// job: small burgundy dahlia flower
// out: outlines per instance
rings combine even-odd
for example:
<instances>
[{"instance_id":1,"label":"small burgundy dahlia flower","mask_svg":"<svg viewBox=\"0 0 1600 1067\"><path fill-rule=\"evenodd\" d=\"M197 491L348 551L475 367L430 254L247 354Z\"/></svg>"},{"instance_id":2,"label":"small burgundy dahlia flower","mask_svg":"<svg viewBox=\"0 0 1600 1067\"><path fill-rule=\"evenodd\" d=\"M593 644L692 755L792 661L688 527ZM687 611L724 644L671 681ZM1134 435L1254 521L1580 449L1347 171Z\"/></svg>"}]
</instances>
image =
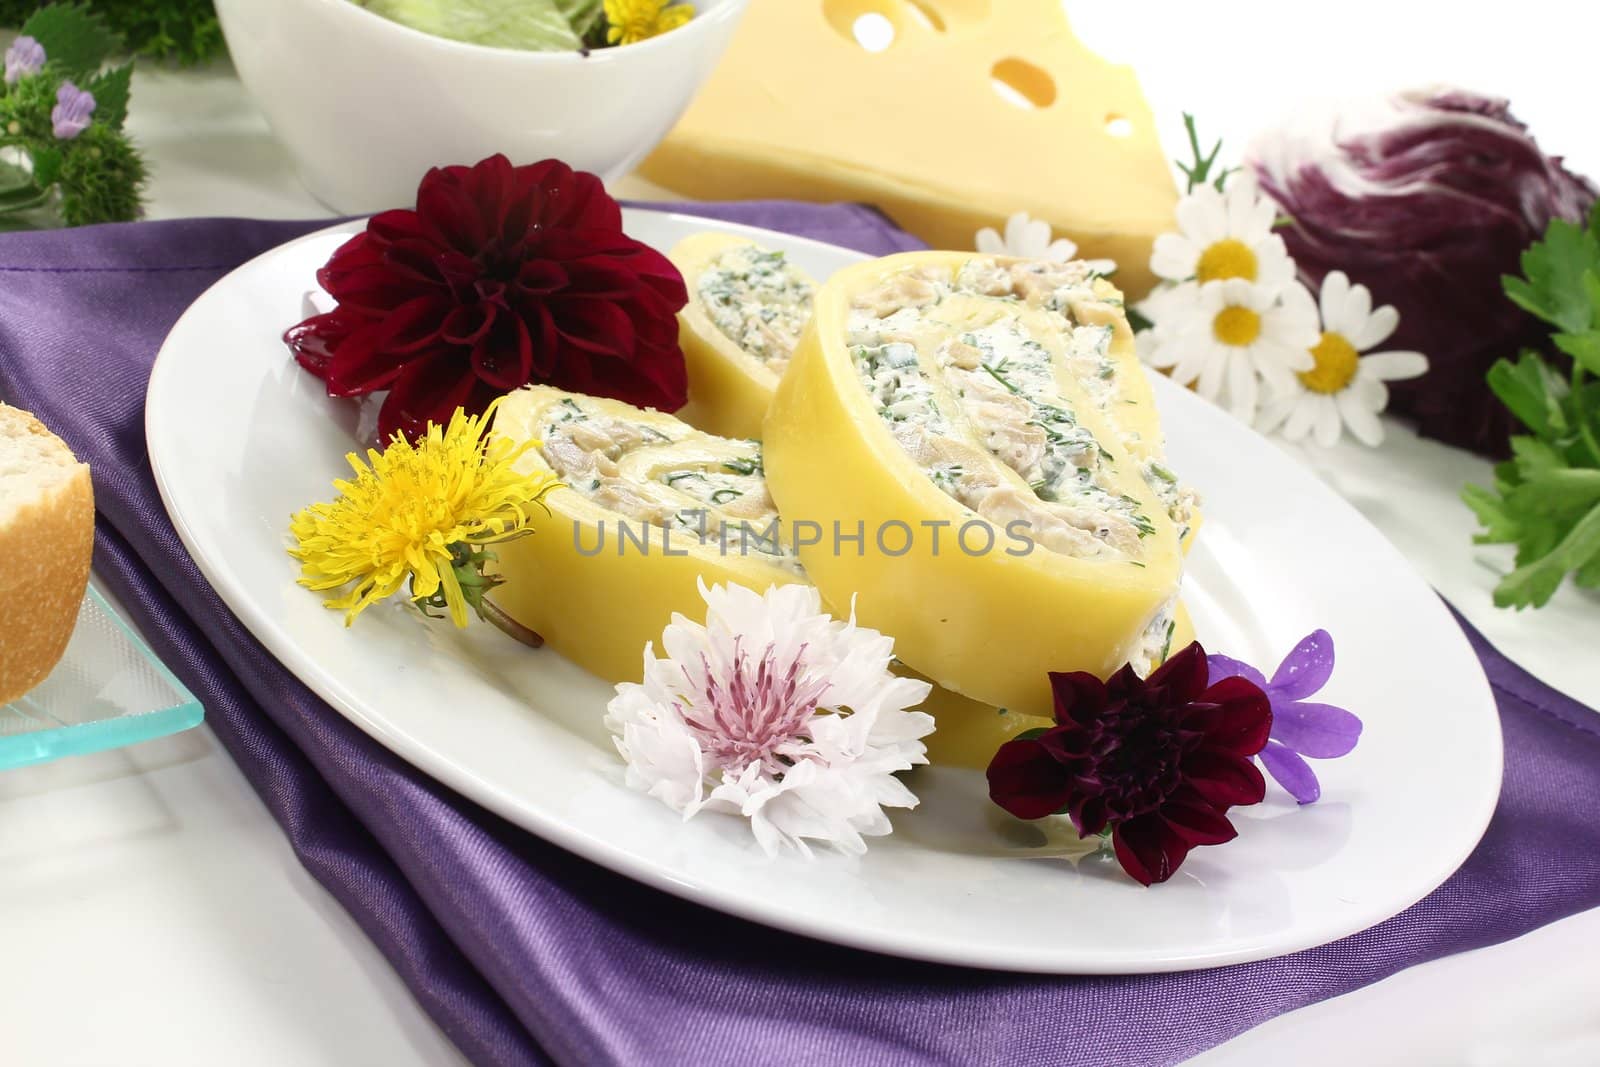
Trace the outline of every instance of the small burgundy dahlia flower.
<instances>
[{"instance_id":1,"label":"small burgundy dahlia flower","mask_svg":"<svg viewBox=\"0 0 1600 1067\"><path fill-rule=\"evenodd\" d=\"M1105 682L1086 672L1051 673L1056 726L1015 738L1001 747L988 767L990 797L1017 818L1032 819L1067 813L1082 838L1109 830L1117 860L1128 874L1145 885L1170 879L1192 847L1225 843L1237 835L1226 814L1230 806L1258 804L1265 795L1265 780L1252 761L1269 739L1272 717L1269 699L1258 686L1239 676L1208 685L1207 655L1198 643L1192 643L1143 680L1127 665Z\"/></svg>"}]
</instances>

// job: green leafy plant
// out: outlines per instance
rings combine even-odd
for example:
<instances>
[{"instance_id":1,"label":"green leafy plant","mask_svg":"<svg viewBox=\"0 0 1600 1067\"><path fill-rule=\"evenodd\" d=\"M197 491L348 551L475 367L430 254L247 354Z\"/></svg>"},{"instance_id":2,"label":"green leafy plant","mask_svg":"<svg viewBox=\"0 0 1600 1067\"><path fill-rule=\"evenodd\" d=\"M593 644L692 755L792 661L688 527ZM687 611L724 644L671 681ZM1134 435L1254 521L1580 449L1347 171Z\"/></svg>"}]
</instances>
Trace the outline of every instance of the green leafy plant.
<instances>
[{"instance_id":1,"label":"green leafy plant","mask_svg":"<svg viewBox=\"0 0 1600 1067\"><path fill-rule=\"evenodd\" d=\"M98 15L82 4L60 4L41 7L26 21L6 58L6 80L0 84L0 230L59 224L75 225L132 220L138 216L147 172L142 157L123 132L131 91L132 65L107 66L122 42Z\"/></svg>"},{"instance_id":2,"label":"green leafy plant","mask_svg":"<svg viewBox=\"0 0 1600 1067\"><path fill-rule=\"evenodd\" d=\"M119 40L129 53L187 65L201 63L223 53L223 40L212 0L90 0L89 7L103 19L104 24ZM0 26L19 27L41 8L35 0L0 0Z\"/></svg>"},{"instance_id":3,"label":"green leafy plant","mask_svg":"<svg viewBox=\"0 0 1600 1067\"><path fill-rule=\"evenodd\" d=\"M1493 598L1499 607L1537 607L1545 605L1570 573L1579 587L1600 588L1600 204L1594 206L1587 227L1562 220L1552 221L1544 237L1521 256L1523 277L1504 277L1505 294L1515 303L1555 328L1551 343L1572 359L1570 373L1564 373L1543 353L1526 349L1515 362L1501 358L1487 374L1488 386L1530 433L1512 437L1513 458L1497 466L1493 490L1469 484L1462 495L1485 529L1475 538L1480 543L1503 543L1516 545L1516 568L1498 584Z\"/></svg>"}]
</instances>

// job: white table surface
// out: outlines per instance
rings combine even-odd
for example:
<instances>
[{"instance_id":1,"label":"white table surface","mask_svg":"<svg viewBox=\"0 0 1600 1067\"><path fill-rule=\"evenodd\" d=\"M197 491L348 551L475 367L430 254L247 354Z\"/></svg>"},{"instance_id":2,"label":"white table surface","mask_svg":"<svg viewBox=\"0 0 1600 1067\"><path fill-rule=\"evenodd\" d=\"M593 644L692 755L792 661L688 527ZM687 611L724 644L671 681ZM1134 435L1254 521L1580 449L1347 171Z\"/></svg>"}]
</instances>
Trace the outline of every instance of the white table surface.
<instances>
[{"instance_id":1,"label":"white table surface","mask_svg":"<svg viewBox=\"0 0 1600 1067\"><path fill-rule=\"evenodd\" d=\"M461 1056L418 1007L393 971L340 906L300 867L283 834L207 727L142 746L0 774L0 998L5 1064L456 1065ZM1454 22L1436 4L1352 3L1321 9L1279 3L1094 5L1067 0L1083 34L1110 54L1136 60L1152 101L1173 134L1180 109L1197 111L1208 129L1238 141L1302 99L1336 85L1343 93L1448 78L1511 94L1541 137L1590 174L1600 173L1600 134L1568 71L1582 69L1594 36L1571 20L1600 18L1554 0L1523 0L1516 16ZM1553 924L1508 944L1419 966L1374 986L1279 1018L1192 1061L1211 1067L1273 1062L1342 1067L1352 1064L1600 1064L1600 914L1599 910ZM1489 464L1391 426L1389 441L1376 452L1348 445L1304 458L1391 538L1425 576L1511 657L1590 706L1600 706L1600 599L1566 589L1542 612L1513 615L1492 608L1489 591L1507 563L1503 554L1471 547L1472 518L1455 497L1463 481L1487 479ZM129 126L154 163L150 217L221 215L287 218L328 215L298 184L288 160L227 67L196 73L140 70ZM617 192L638 197L652 191L628 179Z\"/></svg>"}]
</instances>

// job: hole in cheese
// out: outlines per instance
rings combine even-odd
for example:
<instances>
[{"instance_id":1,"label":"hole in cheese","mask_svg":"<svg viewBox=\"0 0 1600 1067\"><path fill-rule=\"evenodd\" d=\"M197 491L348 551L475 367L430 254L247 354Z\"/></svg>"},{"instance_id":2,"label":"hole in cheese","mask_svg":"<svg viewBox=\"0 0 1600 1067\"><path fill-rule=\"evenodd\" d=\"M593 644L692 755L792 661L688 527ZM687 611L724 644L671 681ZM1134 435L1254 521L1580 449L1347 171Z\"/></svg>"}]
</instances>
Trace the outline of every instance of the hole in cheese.
<instances>
[{"instance_id":1,"label":"hole in cheese","mask_svg":"<svg viewBox=\"0 0 1600 1067\"><path fill-rule=\"evenodd\" d=\"M1028 109L1041 109L1049 107L1056 100L1056 85L1051 75L1041 68L1025 60L1012 57L999 60L990 71L995 92L1012 105Z\"/></svg>"},{"instance_id":2,"label":"hole in cheese","mask_svg":"<svg viewBox=\"0 0 1600 1067\"><path fill-rule=\"evenodd\" d=\"M870 52L883 52L892 45L896 36L894 24L884 15L876 12L869 12L859 16L852 25L852 34L857 43Z\"/></svg>"},{"instance_id":3,"label":"hole in cheese","mask_svg":"<svg viewBox=\"0 0 1600 1067\"><path fill-rule=\"evenodd\" d=\"M923 0L822 0L822 12L829 25L842 37L870 53L881 53L890 48L908 27L924 21L926 12L915 9ZM785 0L796 4L799 0Z\"/></svg>"},{"instance_id":4,"label":"hole in cheese","mask_svg":"<svg viewBox=\"0 0 1600 1067\"><path fill-rule=\"evenodd\" d=\"M1105 128L1108 135L1118 138L1127 138L1133 134L1133 123L1125 117L1114 113L1106 116Z\"/></svg>"}]
</instances>

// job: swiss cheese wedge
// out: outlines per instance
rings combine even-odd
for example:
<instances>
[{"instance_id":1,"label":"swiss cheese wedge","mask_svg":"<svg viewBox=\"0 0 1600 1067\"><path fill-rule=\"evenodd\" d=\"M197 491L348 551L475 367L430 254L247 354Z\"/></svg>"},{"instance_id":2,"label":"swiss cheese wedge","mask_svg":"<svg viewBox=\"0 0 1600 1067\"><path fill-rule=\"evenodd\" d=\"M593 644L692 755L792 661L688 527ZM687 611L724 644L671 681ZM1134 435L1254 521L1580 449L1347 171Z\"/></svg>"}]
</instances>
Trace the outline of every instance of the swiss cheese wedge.
<instances>
[{"instance_id":1,"label":"swiss cheese wedge","mask_svg":"<svg viewBox=\"0 0 1600 1067\"><path fill-rule=\"evenodd\" d=\"M805 581L791 550L773 533L776 515L762 477L762 456L759 444L705 435L668 414L535 385L509 395L498 409L493 432L520 441L540 441L520 462L528 469L548 469L566 484L545 496L548 513L535 509L533 535L495 546L504 583L494 594L495 603L569 659L609 682L640 680L646 642L658 642L674 611L704 617L697 583L736 582L761 592L771 585Z\"/></svg>"},{"instance_id":2,"label":"swiss cheese wedge","mask_svg":"<svg viewBox=\"0 0 1600 1067\"><path fill-rule=\"evenodd\" d=\"M690 299L679 315L680 345L685 357L689 381L689 402L676 413L680 419L708 432L727 437L758 438L771 399L809 314L816 283L781 252L766 249L741 236L714 231L686 237L668 255L683 275Z\"/></svg>"},{"instance_id":3,"label":"swiss cheese wedge","mask_svg":"<svg viewBox=\"0 0 1600 1067\"><path fill-rule=\"evenodd\" d=\"M1184 539L1198 522L1196 501L1167 468L1150 388L1134 352L1119 292L1084 265L992 259L962 253L932 252L894 256L843 270L817 292L814 313L766 418L764 443L768 486L787 523L815 521L835 535L796 545L807 573L836 612L854 602L860 621L895 636L898 657L930 680L980 702L1032 717L1051 714L1048 671L1087 670L1103 677L1128 662L1144 673L1165 658L1175 642Z\"/></svg>"},{"instance_id":4,"label":"swiss cheese wedge","mask_svg":"<svg viewBox=\"0 0 1600 1067\"><path fill-rule=\"evenodd\" d=\"M1061 0L752 0L727 52L676 127L639 169L645 178L678 192L702 199L780 198L871 203L934 247L970 248L979 227L1002 226L1011 213L1024 210L1078 243L1081 256L1117 261L1119 282L1134 297L1142 297L1155 281L1147 266L1154 237L1172 227L1177 190L1148 105L1130 68L1105 61L1080 42L1069 28ZM887 21L894 37L885 49L869 52L855 36L864 15Z\"/></svg>"}]
</instances>

